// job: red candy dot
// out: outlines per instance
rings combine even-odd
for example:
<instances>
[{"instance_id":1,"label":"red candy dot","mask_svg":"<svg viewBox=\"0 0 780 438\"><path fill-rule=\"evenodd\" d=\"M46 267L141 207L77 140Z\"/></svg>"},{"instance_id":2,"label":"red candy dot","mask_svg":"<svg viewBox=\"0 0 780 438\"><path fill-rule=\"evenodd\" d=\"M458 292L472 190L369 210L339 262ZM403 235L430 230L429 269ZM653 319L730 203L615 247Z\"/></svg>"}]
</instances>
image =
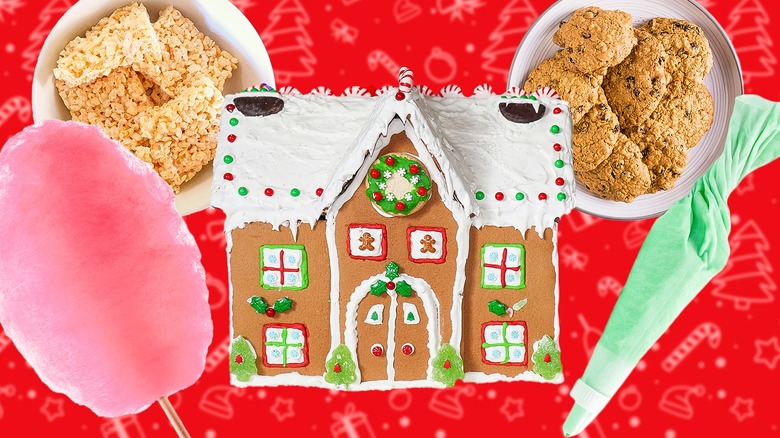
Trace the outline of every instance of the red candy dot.
<instances>
[{"instance_id":1,"label":"red candy dot","mask_svg":"<svg viewBox=\"0 0 780 438\"><path fill-rule=\"evenodd\" d=\"M411 165L410 168L410 172L415 175L419 173L419 166L415 165Z\"/></svg>"},{"instance_id":2,"label":"red candy dot","mask_svg":"<svg viewBox=\"0 0 780 438\"><path fill-rule=\"evenodd\" d=\"M563 186L565 182L563 178L560 177L556 179L555 183L559 186Z\"/></svg>"},{"instance_id":3,"label":"red candy dot","mask_svg":"<svg viewBox=\"0 0 780 438\"><path fill-rule=\"evenodd\" d=\"M402 353L407 356L413 354L414 350L414 347L410 344L407 343L402 346Z\"/></svg>"},{"instance_id":4,"label":"red candy dot","mask_svg":"<svg viewBox=\"0 0 780 438\"><path fill-rule=\"evenodd\" d=\"M547 195L544 193L540 193L538 197L539 200L542 201L547 199Z\"/></svg>"},{"instance_id":5,"label":"red candy dot","mask_svg":"<svg viewBox=\"0 0 780 438\"><path fill-rule=\"evenodd\" d=\"M393 166L395 164L395 160L394 157L390 156L389 156L385 159L385 163L389 166Z\"/></svg>"},{"instance_id":6,"label":"red candy dot","mask_svg":"<svg viewBox=\"0 0 780 438\"><path fill-rule=\"evenodd\" d=\"M227 140L231 143L235 142L236 138L236 135L232 134L230 134L227 136Z\"/></svg>"},{"instance_id":7,"label":"red candy dot","mask_svg":"<svg viewBox=\"0 0 780 438\"><path fill-rule=\"evenodd\" d=\"M341 371L341 367L339 363L336 363L334 366L333 371L336 373L340 373Z\"/></svg>"},{"instance_id":8,"label":"red candy dot","mask_svg":"<svg viewBox=\"0 0 780 438\"><path fill-rule=\"evenodd\" d=\"M424 197L427 193L427 189L425 187L421 187L417 189L417 194L422 197L423 195Z\"/></svg>"},{"instance_id":9,"label":"red candy dot","mask_svg":"<svg viewBox=\"0 0 780 438\"><path fill-rule=\"evenodd\" d=\"M406 208L406 207L405 203L401 202L397 202L395 206L396 210L401 211L405 210Z\"/></svg>"},{"instance_id":10,"label":"red candy dot","mask_svg":"<svg viewBox=\"0 0 780 438\"><path fill-rule=\"evenodd\" d=\"M372 198L377 202L381 201L383 198L382 193L377 191L372 194Z\"/></svg>"},{"instance_id":11,"label":"red candy dot","mask_svg":"<svg viewBox=\"0 0 780 438\"><path fill-rule=\"evenodd\" d=\"M370 176L375 179L379 178L380 174L380 171L377 169L372 169L370 172Z\"/></svg>"},{"instance_id":12,"label":"red candy dot","mask_svg":"<svg viewBox=\"0 0 780 438\"><path fill-rule=\"evenodd\" d=\"M396 100L401 101L405 99L405 96L403 92L399 91L400 92L397 92L395 96Z\"/></svg>"},{"instance_id":13,"label":"red candy dot","mask_svg":"<svg viewBox=\"0 0 780 438\"><path fill-rule=\"evenodd\" d=\"M557 143L553 145L553 149L558 152L560 152L562 148L560 144Z\"/></svg>"},{"instance_id":14,"label":"red candy dot","mask_svg":"<svg viewBox=\"0 0 780 438\"><path fill-rule=\"evenodd\" d=\"M234 178L234 176L230 173L225 173L223 176L224 179L228 181L232 181Z\"/></svg>"},{"instance_id":15,"label":"red candy dot","mask_svg":"<svg viewBox=\"0 0 780 438\"><path fill-rule=\"evenodd\" d=\"M372 355L376 356L377 357L381 356L383 352L383 348L379 345L374 345L371 350Z\"/></svg>"},{"instance_id":16,"label":"red candy dot","mask_svg":"<svg viewBox=\"0 0 780 438\"><path fill-rule=\"evenodd\" d=\"M231 113L235 110L235 105L233 104L229 104L226 106L226 110Z\"/></svg>"},{"instance_id":17,"label":"red candy dot","mask_svg":"<svg viewBox=\"0 0 780 438\"><path fill-rule=\"evenodd\" d=\"M551 357L549 353L545 355L544 360L545 363L549 363L551 361Z\"/></svg>"},{"instance_id":18,"label":"red candy dot","mask_svg":"<svg viewBox=\"0 0 780 438\"><path fill-rule=\"evenodd\" d=\"M243 358L239 353L238 355L236 355L235 361L238 365L239 364L243 363Z\"/></svg>"},{"instance_id":19,"label":"red candy dot","mask_svg":"<svg viewBox=\"0 0 780 438\"><path fill-rule=\"evenodd\" d=\"M556 114L556 115L561 113L562 111L561 109L556 107L555 109L554 107L553 113Z\"/></svg>"},{"instance_id":20,"label":"red candy dot","mask_svg":"<svg viewBox=\"0 0 780 438\"><path fill-rule=\"evenodd\" d=\"M497 192L495 195L495 199L499 201L500 201L504 200L504 194L501 192Z\"/></svg>"},{"instance_id":21,"label":"red candy dot","mask_svg":"<svg viewBox=\"0 0 780 438\"><path fill-rule=\"evenodd\" d=\"M274 195L274 190L271 188L266 188L264 192L266 196L270 197Z\"/></svg>"},{"instance_id":22,"label":"red candy dot","mask_svg":"<svg viewBox=\"0 0 780 438\"><path fill-rule=\"evenodd\" d=\"M316 196L321 197L324 191L323 188L317 188L315 194L316 192Z\"/></svg>"},{"instance_id":23,"label":"red candy dot","mask_svg":"<svg viewBox=\"0 0 780 438\"><path fill-rule=\"evenodd\" d=\"M446 369L450 369L451 367L451 363L449 359L444 362L443 367Z\"/></svg>"},{"instance_id":24,"label":"red candy dot","mask_svg":"<svg viewBox=\"0 0 780 438\"><path fill-rule=\"evenodd\" d=\"M275 309L271 307L268 307L265 312L266 316L270 317L274 317L276 313Z\"/></svg>"},{"instance_id":25,"label":"red candy dot","mask_svg":"<svg viewBox=\"0 0 780 438\"><path fill-rule=\"evenodd\" d=\"M387 289L392 290L394 290L396 286L394 282L392 281L391 281L386 284Z\"/></svg>"}]
</instances>

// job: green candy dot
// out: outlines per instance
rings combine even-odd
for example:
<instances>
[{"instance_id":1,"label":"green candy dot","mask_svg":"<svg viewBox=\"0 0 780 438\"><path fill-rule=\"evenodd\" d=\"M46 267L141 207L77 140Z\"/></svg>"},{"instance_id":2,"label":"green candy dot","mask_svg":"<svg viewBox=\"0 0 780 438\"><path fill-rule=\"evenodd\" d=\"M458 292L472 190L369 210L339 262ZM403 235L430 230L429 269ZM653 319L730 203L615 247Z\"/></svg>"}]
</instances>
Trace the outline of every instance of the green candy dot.
<instances>
[{"instance_id":1,"label":"green candy dot","mask_svg":"<svg viewBox=\"0 0 780 438\"><path fill-rule=\"evenodd\" d=\"M533 100L531 101L536 101L537 99L535 95L529 95L528 99Z\"/></svg>"},{"instance_id":2,"label":"green candy dot","mask_svg":"<svg viewBox=\"0 0 780 438\"><path fill-rule=\"evenodd\" d=\"M483 192L481 191L479 191L475 193L475 196L477 200L483 200L485 196Z\"/></svg>"},{"instance_id":3,"label":"green candy dot","mask_svg":"<svg viewBox=\"0 0 780 438\"><path fill-rule=\"evenodd\" d=\"M560 201L564 201L566 199L566 195L564 193L560 193L557 195L557 199Z\"/></svg>"},{"instance_id":4,"label":"green candy dot","mask_svg":"<svg viewBox=\"0 0 780 438\"><path fill-rule=\"evenodd\" d=\"M563 168L564 166L564 161L559 159L555 161L555 167L559 168Z\"/></svg>"},{"instance_id":5,"label":"green candy dot","mask_svg":"<svg viewBox=\"0 0 780 438\"><path fill-rule=\"evenodd\" d=\"M299 189L295 188L293 188L290 192L291 196L296 197L298 197L301 193Z\"/></svg>"},{"instance_id":6,"label":"green candy dot","mask_svg":"<svg viewBox=\"0 0 780 438\"><path fill-rule=\"evenodd\" d=\"M525 196L522 192L518 192L515 197L517 201L521 201L524 200Z\"/></svg>"},{"instance_id":7,"label":"green candy dot","mask_svg":"<svg viewBox=\"0 0 780 438\"><path fill-rule=\"evenodd\" d=\"M560 133L560 128L558 125L554 125L550 128L550 132L554 134L556 134Z\"/></svg>"},{"instance_id":8,"label":"green candy dot","mask_svg":"<svg viewBox=\"0 0 780 438\"><path fill-rule=\"evenodd\" d=\"M235 127L236 126L237 126L239 122L238 119L234 118L231 118L229 121L230 125Z\"/></svg>"},{"instance_id":9,"label":"green candy dot","mask_svg":"<svg viewBox=\"0 0 780 438\"><path fill-rule=\"evenodd\" d=\"M229 155L225 155L223 159L224 163L229 164L231 164L234 160L233 156Z\"/></svg>"},{"instance_id":10,"label":"green candy dot","mask_svg":"<svg viewBox=\"0 0 780 438\"><path fill-rule=\"evenodd\" d=\"M238 194L241 196L246 196L248 193L248 189L244 187L240 187L238 190Z\"/></svg>"}]
</instances>

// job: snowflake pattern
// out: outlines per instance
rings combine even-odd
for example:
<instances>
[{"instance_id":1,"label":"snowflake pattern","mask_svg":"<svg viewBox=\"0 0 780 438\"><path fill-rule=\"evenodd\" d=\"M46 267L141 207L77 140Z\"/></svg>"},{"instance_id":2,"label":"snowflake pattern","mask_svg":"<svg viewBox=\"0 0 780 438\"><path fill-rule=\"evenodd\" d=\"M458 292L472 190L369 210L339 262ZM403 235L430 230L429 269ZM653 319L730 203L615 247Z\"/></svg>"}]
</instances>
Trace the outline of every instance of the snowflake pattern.
<instances>
[{"instance_id":1,"label":"snowflake pattern","mask_svg":"<svg viewBox=\"0 0 780 438\"><path fill-rule=\"evenodd\" d=\"M402 177L404 177L406 174L406 169L402 168L401 168L396 171L396 174Z\"/></svg>"},{"instance_id":2,"label":"snowflake pattern","mask_svg":"<svg viewBox=\"0 0 780 438\"><path fill-rule=\"evenodd\" d=\"M392 176L392 172L388 170L387 170L383 172L384 177L387 179L391 178Z\"/></svg>"},{"instance_id":3,"label":"snowflake pattern","mask_svg":"<svg viewBox=\"0 0 780 438\"><path fill-rule=\"evenodd\" d=\"M386 195L386 199L389 201L394 201L396 198L394 194L390 193Z\"/></svg>"},{"instance_id":4,"label":"snowflake pattern","mask_svg":"<svg viewBox=\"0 0 780 438\"><path fill-rule=\"evenodd\" d=\"M419 181L419 176L415 176L417 175L410 177L410 183L414 185L417 185Z\"/></svg>"},{"instance_id":5,"label":"snowflake pattern","mask_svg":"<svg viewBox=\"0 0 780 438\"><path fill-rule=\"evenodd\" d=\"M379 183L378 185L379 189L384 190L385 190L387 186L386 183Z\"/></svg>"},{"instance_id":6,"label":"snowflake pattern","mask_svg":"<svg viewBox=\"0 0 780 438\"><path fill-rule=\"evenodd\" d=\"M409 202L411 202L413 199L413 197L411 193L407 193L404 195L404 199Z\"/></svg>"}]
</instances>

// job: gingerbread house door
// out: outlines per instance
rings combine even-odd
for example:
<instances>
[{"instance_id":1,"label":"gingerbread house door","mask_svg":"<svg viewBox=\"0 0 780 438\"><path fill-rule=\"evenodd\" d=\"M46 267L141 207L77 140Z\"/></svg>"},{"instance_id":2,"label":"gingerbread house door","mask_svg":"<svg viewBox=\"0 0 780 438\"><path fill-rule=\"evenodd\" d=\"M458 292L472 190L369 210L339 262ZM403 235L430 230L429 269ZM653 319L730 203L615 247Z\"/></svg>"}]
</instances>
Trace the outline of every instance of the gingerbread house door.
<instances>
[{"instance_id":1,"label":"gingerbread house door","mask_svg":"<svg viewBox=\"0 0 780 438\"><path fill-rule=\"evenodd\" d=\"M353 294L347 309L347 325L345 337L348 346L354 349L361 375L361 382L380 380L401 381L412 381L427 380L430 375L430 365L432 354L438 349L439 331L436 296L426 282L403 275L390 281L382 276L377 276L362 283Z\"/></svg>"}]
</instances>

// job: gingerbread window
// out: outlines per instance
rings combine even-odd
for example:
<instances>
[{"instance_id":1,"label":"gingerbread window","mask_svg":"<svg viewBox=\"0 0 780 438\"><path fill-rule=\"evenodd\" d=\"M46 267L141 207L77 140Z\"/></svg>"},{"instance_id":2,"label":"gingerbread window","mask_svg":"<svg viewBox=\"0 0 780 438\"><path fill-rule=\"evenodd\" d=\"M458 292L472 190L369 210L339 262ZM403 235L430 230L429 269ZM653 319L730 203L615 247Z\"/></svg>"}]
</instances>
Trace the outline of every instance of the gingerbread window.
<instances>
[{"instance_id":1,"label":"gingerbread window","mask_svg":"<svg viewBox=\"0 0 780 438\"><path fill-rule=\"evenodd\" d=\"M487 364L496 365L508 365L523 366L527 365L528 360L527 355L527 327L525 321L509 321L507 322L487 322L482 325L482 361Z\"/></svg>"},{"instance_id":2,"label":"gingerbread window","mask_svg":"<svg viewBox=\"0 0 780 438\"><path fill-rule=\"evenodd\" d=\"M308 287L308 264L306 251L303 245L264 245L260 247L260 283L263 288L267 289L290 290L301 290Z\"/></svg>"},{"instance_id":3,"label":"gingerbread window","mask_svg":"<svg viewBox=\"0 0 780 438\"><path fill-rule=\"evenodd\" d=\"M267 324L263 326L263 342L264 346L263 357L263 363L266 367L277 368L294 368L308 366L308 357L307 328L302 324Z\"/></svg>"},{"instance_id":4,"label":"gingerbread window","mask_svg":"<svg viewBox=\"0 0 780 438\"><path fill-rule=\"evenodd\" d=\"M481 286L486 289L520 289L525 288L525 250L523 244L487 244L482 247L481 253L482 257L481 264L482 262Z\"/></svg>"},{"instance_id":5,"label":"gingerbread window","mask_svg":"<svg viewBox=\"0 0 780 438\"><path fill-rule=\"evenodd\" d=\"M416 263L433 263L440 264L446 261L447 244L446 229L435 227L409 227L407 230L407 243L409 256L409 260Z\"/></svg>"},{"instance_id":6,"label":"gingerbread window","mask_svg":"<svg viewBox=\"0 0 780 438\"><path fill-rule=\"evenodd\" d=\"M387 259L387 231L385 225L379 224L352 224L348 226L347 247L349 256L354 259L364 260L381 261Z\"/></svg>"},{"instance_id":7,"label":"gingerbread window","mask_svg":"<svg viewBox=\"0 0 780 438\"><path fill-rule=\"evenodd\" d=\"M374 304L369 310L367 314L366 318L364 322L371 325L381 325L383 321L383 316L384 304Z\"/></svg>"}]
</instances>

